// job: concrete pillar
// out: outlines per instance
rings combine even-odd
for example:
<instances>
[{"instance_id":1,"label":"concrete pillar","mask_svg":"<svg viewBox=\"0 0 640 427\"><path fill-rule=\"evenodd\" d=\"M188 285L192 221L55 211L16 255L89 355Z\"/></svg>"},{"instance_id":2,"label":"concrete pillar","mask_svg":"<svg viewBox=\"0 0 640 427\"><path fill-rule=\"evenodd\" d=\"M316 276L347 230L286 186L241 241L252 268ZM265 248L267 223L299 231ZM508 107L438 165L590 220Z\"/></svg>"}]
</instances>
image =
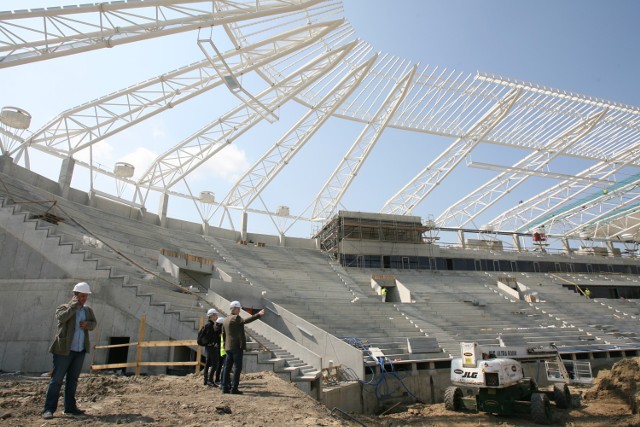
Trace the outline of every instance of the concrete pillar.
<instances>
[{"instance_id":1,"label":"concrete pillar","mask_svg":"<svg viewBox=\"0 0 640 427\"><path fill-rule=\"evenodd\" d=\"M58 182L60 189L61 194L63 198L68 198L75 164L75 160L70 157L64 159L62 163Z\"/></svg>"},{"instance_id":2,"label":"concrete pillar","mask_svg":"<svg viewBox=\"0 0 640 427\"><path fill-rule=\"evenodd\" d=\"M247 240L247 234L248 218L248 214L245 210L242 214L241 221L241 233L240 240Z\"/></svg>"},{"instance_id":3,"label":"concrete pillar","mask_svg":"<svg viewBox=\"0 0 640 427\"><path fill-rule=\"evenodd\" d=\"M571 254L572 252L570 246L569 241L566 237L561 240L566 254Z\"/></svg>"},{"instance_id":4,"label":"concrete pillar","mask_svg":"<svg viewBox=\"0 0 640 427\"><path fill-rule=\"evenodd\" d=\"M169 196L167 193L163 193L161 196L159 205L159 209L158 213L160 221L160 226L166 228L167 224L167 212L168 208Z\"/></svg>"},{"instance_id":5,"label":"concrete pillar","mask_svg":"<svg viewBox=\"0 0 640 427\"><path fill-rule=\"evenodd\" d=\"M6 174L10 174L13 163L13 159L7 154L3 154L1 155L0 156L0 171L1 171Z\"/></svg>"},{"instance_id":6,"label":"concrete pillar","mask_svg":"<svg viewBox=\"0 0 640 427\"><path fill-rule=\"evenodd\" d=\"M209 232L210 226L208 222L204 222L202 225L202 232L205 236L209 235Z\"/></svg>"},{"instance_id":7,"label":"concrete pillar","mask_svg":"<svg viewBox=\"0 0 640 427\"><path fill-rule=\"evenodd\" d=\"M513 234L512 236L513 238L514 246L516 249L516 251L521 252L522 250L522 249L520 241L520 236L517 234Z\"/></svg>"},{"instance_id":8,"label":"concrete pillar","mask_svg":"<svg viewBox=\"0 0 640 427\"><path fill-rule=\"evenodd\" d=\"M280 232L279 235L279 246L284 247L285 245L285 238L286 238L284 234Z\"/></svg>"},{"instance_id":9,"label":"concrete pillar","mask_svg":"<svg viewBox=\"0 0 640 427\"><path fill-rule=\"evenodd\" d=\"M606 244L607 250L608 248L609 256L613 256L614 246L612 241L607 241Z\"/></svg>"},{"instance_id":10,"label":"concrete pillar","mask_svg":"<svg viewBox=\"0 0 640 427\"><path fill-rule=\"evenodd\" d=\"M462 249L466 249L466 247L464 233L462 230L458 230L458 234L459 242L462 248Z\"/></svg>"}]
</instances>

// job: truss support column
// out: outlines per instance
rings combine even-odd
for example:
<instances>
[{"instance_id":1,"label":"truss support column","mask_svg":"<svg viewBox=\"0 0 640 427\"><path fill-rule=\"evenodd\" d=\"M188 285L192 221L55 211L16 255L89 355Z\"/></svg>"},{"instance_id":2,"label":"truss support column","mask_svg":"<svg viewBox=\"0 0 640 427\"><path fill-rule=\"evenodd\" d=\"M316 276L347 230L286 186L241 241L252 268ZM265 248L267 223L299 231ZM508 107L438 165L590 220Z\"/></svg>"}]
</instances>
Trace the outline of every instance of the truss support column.
<instances>
[{"instance_id":1,"label":"truss support column","mask_svg":"<svg viewBox=\"0 0 640 427\"><path fill-rule=\"evenodd\" d=\"M169 200L169 194L165 193L163 193L160 198L159 205L158 215L160 220L160 226L164 228L168 227L167 226L167 215Z\"/></svg>"},{"instance_id":2,"label":"truss support column","mask_svg":"<svg viewBox=\"0 0 640 427\"><path fill-rule=\"evenodd\" d=\"M514 247L515 247L517 252L522 252L522 249L519 235L518 234L514 234L512 235L513 237Z\"/></svg>"},{"instance_id":3,"label":"truss support column","mask_svg":"<svg viewBox=\"0 0 640 427\"><path fill-rule=\"evenodd\" d=\"M243 210L241 218L241 223L240 227L241 229L241 233L240 240L247 240L247 234L248 218L248 214L245 210L244 212Z\"/></svg>"},{"instance_id":4,"label":"truss support column","mask_svg":"<svg viewBox=\"0 0 640 427\"><path fill-rule=\"evenodd\" d=\"M462 249L466 249L465 239L464 232L463 230L458 230L458 238Z\"/></svg>"},{"instance_id":5,"label":"truss support column","mask_svg":"<svg viewBox=\"0 0 640 427\"><path fill-rule=\"evenodd\" d=\"M71 157L68 157L63 160L59 176L58 182L61 192L62 197L68 198L75 164L75 160Z\"/></svg>"},{"instance_id":6,"label":"truss support column","mask_svg":"<svg viewBox=\"0 0 640 427\"><path fill-rule=\"evenodd\" d=\"M560 241L562 241L562 244L566 253L566 254L570 255L572 252L568 238L564 238Z\"/></svg>"}]
</instances>

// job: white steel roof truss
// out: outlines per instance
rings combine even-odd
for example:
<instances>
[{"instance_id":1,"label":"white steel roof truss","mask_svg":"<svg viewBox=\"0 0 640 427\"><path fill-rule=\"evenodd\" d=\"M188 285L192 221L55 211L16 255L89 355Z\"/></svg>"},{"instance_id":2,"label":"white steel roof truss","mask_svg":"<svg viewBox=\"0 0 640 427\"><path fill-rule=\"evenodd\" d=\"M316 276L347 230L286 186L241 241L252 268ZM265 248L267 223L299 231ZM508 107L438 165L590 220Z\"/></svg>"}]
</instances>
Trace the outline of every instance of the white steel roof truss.
<instances>
[{"instance_id":1,"label":"white steel roof truss","mask_svg":"<svg viewBox=\"0 0 640 427\"><path fill-rule=\"evenodd\" d=\"M412 96L407 95L405 101L398 109L396 114L401 115L405 114L409 109L413 110L417 107L416 100L420 93L420 90L416 82L423 78L429 67L424 67L421 72L412 82L408 90Z\"/></svg>"},{"instance_id":2,"label":"white steel roof truss","mask_svg":"<svg viewBox=\"0 0 640 427\"><path fill-rule=\"evenodd\" d=\"M363 115L366 117L372 117L369 119L374 121L379 109L378 105L380 100L385 101L381 98L385 95L383 94L391 92L395 86L399 76L405 75L410 64L408 64L406 60L398 64L396 60L393 65L393 71L389 70L388 78L378 80L375 86L371 92L371 94L375 94L375 96L370 102L366 102L369 106Z\"/></svg>"},{"instance_id":3,"label":"white steel roof truss","mask_svg":"<svg viewBox=\"0 0 640 427\"><path fill-rule=\"evenodd\" d=\"M640 227L640 205L636 204L627 207L616 212L615 216L596 223L593 232L594 235L603 235L607 237L615 237L623 241L622 235L629 234L634 235L633 240L636 244L640 238L638 234Z\"/></svg>"},{"instance_id":4,"label":"white steel roof truss","mask_svg":"<svg viewBox=\"0 0 640 427\"><path fill-rule=\"evenodd\" d=\"M240 20L254 19L262 17L305 8L322 0L273 0L263 1L252 7L237 8L233 13L221 13L215 11L215 4L224 0L211 1L193 0L155 0L142 2L117 2L82 5L75 8L55 7L51 8L0 14L0 56L0 68L68 55L193 30L212 25L220 25ZM191 4L190 8L180 5ZM134 9L139 13L132 13Z\"/></svg>"},{"instance_id":5,"label":"white steel roof truss","mask_svg":"<svg viewBox=\"0 0 640 427\"><path fill-rule=\"evenodd\" d=\"M511 170L501 173L454 204L435 220L438 225L447 227L454 226L463 227L471 222L490 207L526 180L531 175ZM607 111L603 110L588 118L575 124L561 135L552 140L539 151L533 152L515 164L513 168L523 168L529 171L540 171L547 167L551 161L561 155L565 149L575 144L591 131L600 121Z\"/></svg>"},{"instance_id":6,"label":"white steel roof truss","mask_svg":"<svg viewBox=\"0 0 640 427\"><path fill-rule=\"evenodd\" d=\"M439 122L448 123L448 127L456 128L457 126L464 127L464 120L459 116L454 113L459 110L456 108L468 98L466 95L455 90L449 90L447 91L442 91L440 96L433 105L433 108L436 108L438 102L442 102L442 106L440 109L443 113L439 115L438 122L434 125L439 126ZM460 78L460 74L452 80L451 79L455 71L453 70L447 78L447 80L451 82L449 86L452 88L458 86L458 79ZM471 114L472 110L468 113Z\"/></svg>"},{"instance_id":7,"label":"white steel roof truss","mask_svg":"<svg viewBox=\"0 0 640 427\"><path fill-rule=\"evenodd\" d=\"M231 143L254 125L261 121L262 117L253 110L249 111L243 103L214 122L206 126L159 157L141 178L138 184L142 186L147 185L151 187L162 183L162 189L170 188L219 151L227 144ZM256 97L269 108L274 108L285 103L301 90L338 64L355 44L354 42L318 57L275 85L266 89Z\"/></svg>"},{"instance_id":8,"label":"white steel roof truss","mask_svg":"<svg viewBox=\"0 0 640 427\"><path fill-rule=\"evenodd\" d=\"M577 175L582 177L607 178L628 165L635 164L639 158L634 152L633 148L637 145L636 141L640 141L640 133L632 129L612 125L609 117L613 114L618 114L618 110L609 113L595 130L587 137L593 139L606 138L607 135L611 135L609 139L622 139L620 134L632 134L624 138L627 142L625 151L620 152L586 170ZM572 191L577 195L585 191L585 187L577 186L571 181L565 181L519 205L504 213L491 222L502 229L505 223L510 222L506 227L517 227L523 223L529 222L540 216L557 203L562 203L571 197Z\"/></svg>"},{"instance_id":9,"label":"white steel roof truss","mask_svg":"<svg viewBox=\"0 0 640 427\"><path fill-rule=\"evenodd\" d=\"M510 229L518 231L526 231L539 219L546 213L571 200L586 191L594 185L573 180L567 180L535 196L500 215L489 223L500 229ZM575 176L593 179L592 184L607 179L625 167L636 162L640 159L640 155L633 150L629 150L618 157L591 167L577 174Z\"/></svg>"},{"instance_id":10,"label":"white steel roof truss","mask_svg":"<svg viewBox=\"0 0 640 427\"><path fill-rule=\"evenodd\" d=\"M406 185L384 205L381 211L387 213L409 215L418 204L428 196L431 192L450 172L480 141L486 135L507 115L520 95L520 90L513 90L486 113L481 120L476 123L463 138L457 140Z\"/></svg>"},{"instance_id":11,"label":"white steel roof truss","mask_svg":"<svg viewBox=\"0 0 640 427\"><path fill-rule=\"evenodd\" d=\"M316 43L312 44L308 49L300 50L289 56L283 56L277 61L273 61L267 65L273 70L277 70L277 78L270 80L265 78L264 73L258 71L258 74L262 76L268 84L273 86L287 75L315 58L324 54L327 52L326 47L321 39ZM304 90L309 89L306 86ZM319 79L326 77L322 76Z\"/></svg>"},{"instance_id":12,"label":"white steel roof truss","mask_svg":"<svg viewBox=\"0 0 640 427\"><path fill-rule=\"evenodd\" d=\"M638 180L612 191L604 192L598 197L589 201L583 205L573 207L573 208L553 217L549 222L543 224L550 234L574 237L580 233L583 229L589 229L591 224L595 223L600 219L604 218L616 210L635 203L640 199L640 184Z\"/></svg>"},{"instance_id":13,"label":"white steel roof truss","mask_svg":"<svg viewBox=\"0 0 640 427\"><path fill-rule=\"evenodd\" d=\"M351 98L350 102L346 106L343 103L338 109L338 111L346 111L351 109L355 104L360 104L359 99L360 94L367 92L371 82L375 79L375 75L372 70L370 70L365 77L365 79L356 90L357 94ZM357 46L363 48L363 52L366 56L373 51L372 47L366 43L361 43ZM378 67L380 60L377 53L375 53L377 64L374 65L374 67ZM358 60L363 61L360 57ZM382 58L385 58L384 54Z\"/></svg>"},{"instance_id":14,"label":"white steel roof truss","mask_svg":"<svg viewBox=\"0 0 640 427\"><path fill-rule=\"evenodd\" d=\"M451 89L451 94L456 96L456 100L454 106L450 112L451 119L449 121L452 127L462 127L474 112L474 108L479 108L480 103L472 104L472 99L465 94ZM466 84L468 80L472 78L472 74L467 74L459 73L457 77L456 77L452 86L460 86ZM461 83L459 79L464 75L464 79Z\"/></svg>"},{"instance_id":15,"label":"white steel roof truss","mask_svg":"<svg viewBox=\"0 0 640 427\"><path fill-rule=\"evenodd\" d=\"M312 86L307 88L306 92L314 91L316 95L313 97L305 97L316 102L308 108L314 109L319 105L326 103L328 95L336 92L336 86L343 86L345 81L346 76L352 73L354 68L359 69L363 66L351 67L345 60L342 63L336 66L334 70L316 81ZM352 87L352 90L349 90L349 95L354 91L365 77L367 73L365 73L357 78L359 79L358 85ZM348 96L340 100L336 107L337 108L348 99ZM357 56L365 56L366 52L360 51ZM361 61L368 64L371 60L371 57L365 61ZM332 109L332 115L335 111L335 108ZM376 54L373 58L377 58Z\"/></svg>"},{"instance_id":16,"label":"white steel roof truss","mask_svg":"<svg viewBox=\"0 0 640 427\"><path fill-rule=\"evenodd\" d=\"M369 73L368 77L363 83L352 103L352 104L357 104L356 114L366 118L366 113L361 112L362 108L370 104L369 100L374 95L376 86L381 80L379 77L381 73L386 73L392 66L391 62L395 57L391 57L387 54L383 54L381 58L379 58L377 62Z\"/></svg>"},{"instance_id":17,"label":"white steel roof truss","mask_svg":"<svg viewBox=\"0 0 640 427\"><path fill-rule=\"evenodd\" d=\"M252 203L283 168L310 139L316 132L331 116L337 107L352 93L362 80L376 59L374 56L344 77L320 102L315 108L310 110L253 165L237 182L225 198L224 205L246 208Z\"/></svg>"},{"instance_id":18,"label":"white steel roof truss","mask_svg":"<svg viewBox=\"0 0 640 427\"><path fill-rule=\"evenodd\" d=\"M271 62L260 68L257 72L264 80L270 84L274 84L286 76L289 69L295 68L298 64L306 62L305 57L312 57L331 49L326 46L329 42L333 47L352 42L353 29L343 23L321 39L314 47L317 53L311 53L311 50L301 51L299 54L284 58L278 61Z\"/></svg>"},{"instance_id":19,"label":"white steel roof truss","mask_svg":"<svg viewBox=\"0 0 640 427\"><path fill-rule=\"evenodd\" d=\"M66 111L35 132L29 140L31 145L38 144L45 144L49 150L72 153L79 151L117 132L167 109L171 108L221 84L209 61L204 60L164 74ZM236 74L244 74L272 60L299 50L322 37L340 23L334 22L313 25L313 31L317 32L314 38L308 38L309 29L305 27L292 30L243 49L229 51L224 57L231 59L240 55L246 58L232 67ZM60 147L61 144L68 145L66 149Z\"/></svg>"},{"instance_id":20,"label":"white steel roof truss","mask_svg":"<svg viewBox=\"0 0 640 427\"><path fill-rule=\"evenodd\" d=\"M406 97L416 71L417 65L402 77L391 90L371 121L365 127L318 194L313 203L312 220L318 221L327 219L331 216L373 148L379 139L386 126Z\"/></svg>"}]
</instances>

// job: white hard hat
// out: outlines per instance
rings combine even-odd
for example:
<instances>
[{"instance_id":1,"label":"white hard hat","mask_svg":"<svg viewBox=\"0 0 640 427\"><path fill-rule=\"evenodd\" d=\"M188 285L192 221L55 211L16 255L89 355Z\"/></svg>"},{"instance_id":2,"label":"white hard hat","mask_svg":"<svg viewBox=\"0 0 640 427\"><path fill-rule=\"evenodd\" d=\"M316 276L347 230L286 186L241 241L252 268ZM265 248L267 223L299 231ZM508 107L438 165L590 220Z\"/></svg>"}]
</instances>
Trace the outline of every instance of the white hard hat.
<instances>
[{"instance_id":1,"label":"white hard hat","mask_svg":"<svg viewBox=\"0 0 640 427\"><path fill-rule=\"evenodd\" d=\"M216 323L223 324L224 320L225 320L224 317L218 317L216 321Z\"/></svg>"},{"instance_id":2,"label":"white hard hat","mask_svg":"<svg viewBox=\"0 0 640 427\"><path fill-rule=\"evenodd\" d=\"M73 292L75 292L87 294L91 294L91 292L89 284L85 282L80 282L75 285L73 289Z\"/></svg>"},{"instance_id":3,"label":"white hard hat","mask_svg":"<svg viewBox=\"0 0 640 427\"><path fill-rule=\"evenodd\" d=\"M232 301L230 304L230 309L236 308L240 308L242 307L239 301Z\"/></svg>"},{"instance_id":4,"label":"white hard hat","mask_svg":"<svg viewBox=\"0 0 640 427\"><path fill-rule=\"evenodd\" d=\"M209 317L215 314L217 314L217 310L216 310L212 308L207 311L207 316Z\"/></svg>"}]
</instances>

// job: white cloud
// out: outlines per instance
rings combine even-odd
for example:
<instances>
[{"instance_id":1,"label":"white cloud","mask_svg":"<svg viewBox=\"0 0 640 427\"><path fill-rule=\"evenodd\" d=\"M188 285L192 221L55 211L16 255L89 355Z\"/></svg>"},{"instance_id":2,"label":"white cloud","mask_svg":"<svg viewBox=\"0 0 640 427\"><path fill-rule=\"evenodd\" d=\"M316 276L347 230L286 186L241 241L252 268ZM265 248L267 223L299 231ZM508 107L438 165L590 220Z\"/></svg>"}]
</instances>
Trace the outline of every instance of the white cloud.
<instances>
[{"instance_id":1,"label":"white cloud","mask_svg":"<svg viewBox=\"0 0 640 427\"><path fill-rule=\"evenodd\" d=\"M150 150L144 147L139 147L134 151L123 156L118 161L129 163L135 167L134 179L138 178L145 172L158 156L157 154Z\"/></svg>"},{"instance_id":2,"label":"white cloud","mask_svg":"<svg viewBox=\"0 0 640 427\"><path fill-rule=\"evenodd\" d=\"M194 179L199 180L205 180L213 176L221 178L227 182L234 183L250 166L247 160L245 151L239 149L235 146L231 144L226 146L210 159L196 171L192 174Z\"/></svg>"},{"instance_id":3,"label":"white cloud","mask_svg":"<svg viewBox=\"0 0 640 427\"><path fill-rule=\"evenodd\" d=\"M83 162L90 163L90 158L92 155L94 164L98 165L106 169L110 169L112 164L112 158L114 149L113 146L104 140L92 145L91 150L87 148L74 154L74 158ZM90 155L90 150L93 153Z\"/></svg>"}]
</instances>

